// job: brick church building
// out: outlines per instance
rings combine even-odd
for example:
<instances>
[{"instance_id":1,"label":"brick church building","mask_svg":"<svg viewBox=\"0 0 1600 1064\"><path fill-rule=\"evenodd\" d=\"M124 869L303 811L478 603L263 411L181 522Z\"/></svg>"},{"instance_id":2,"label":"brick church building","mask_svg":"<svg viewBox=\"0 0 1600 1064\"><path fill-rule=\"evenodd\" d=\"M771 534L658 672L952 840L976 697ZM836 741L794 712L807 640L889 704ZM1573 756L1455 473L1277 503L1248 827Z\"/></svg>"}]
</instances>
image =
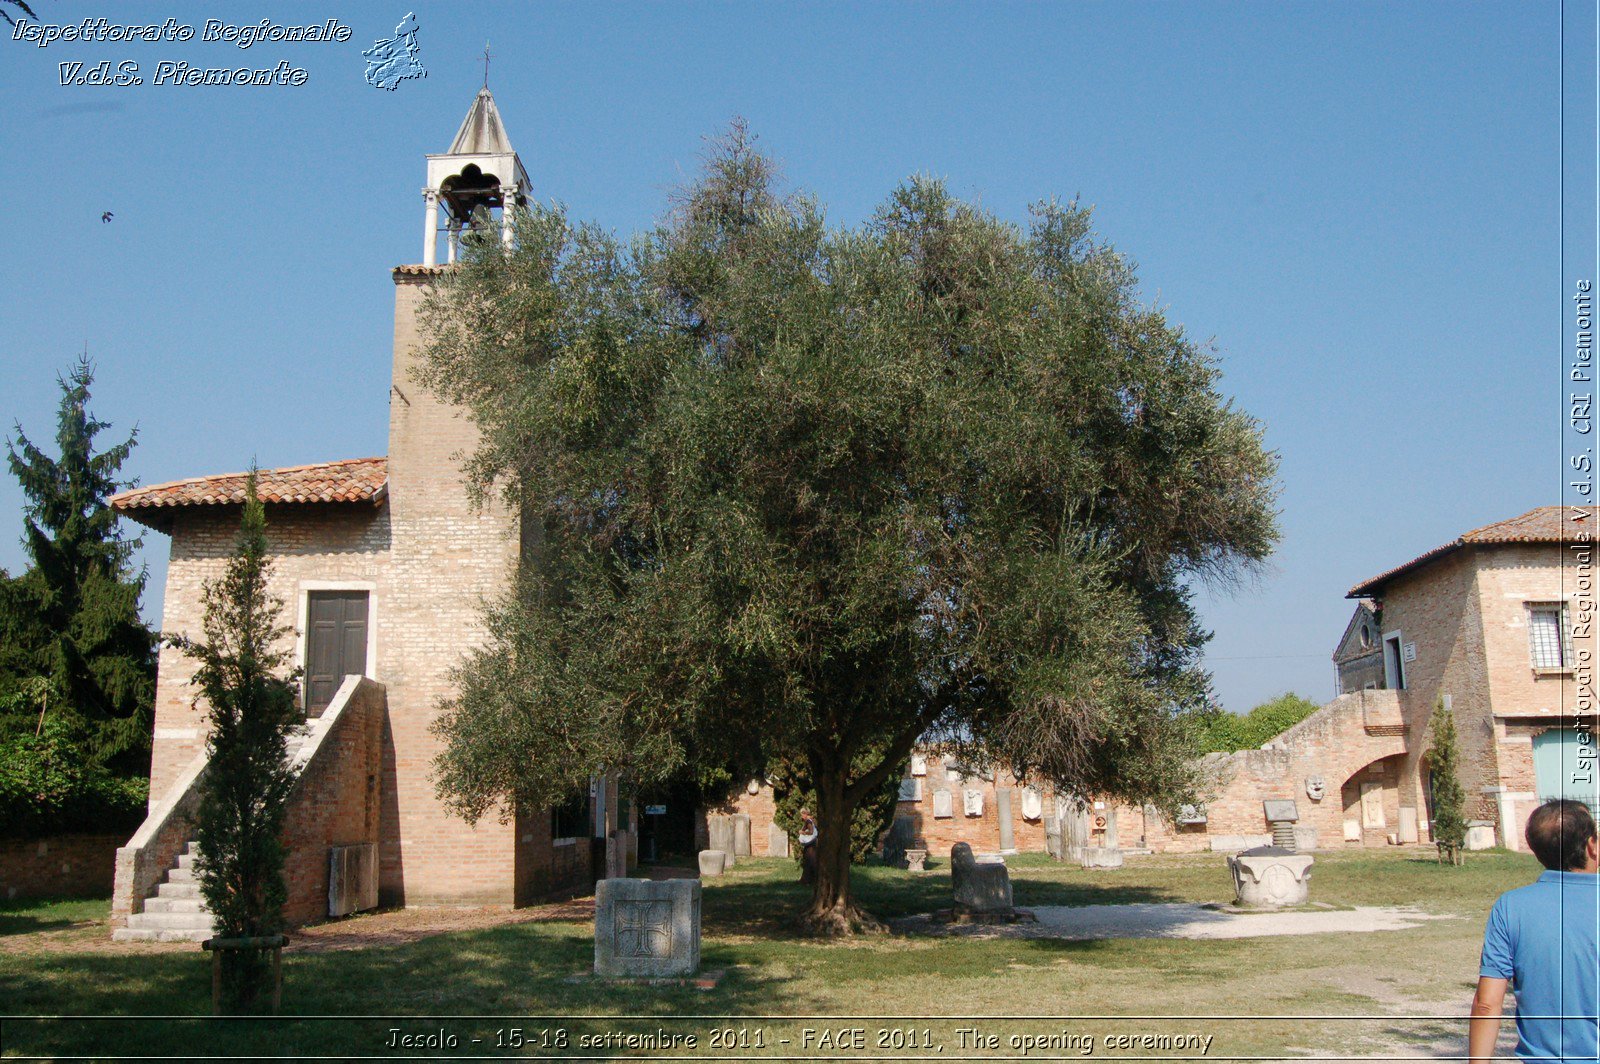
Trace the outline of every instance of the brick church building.
<instances>
[{"instance_id":1,"label":"brick church building","mask_svg":"<svg viewBox=\"0 0 1600 1064\"><path fill-rule=\"evenodd\" d=\"M587 800L559 811L517 809L505 824L491 815L472 827L443 807L429 776L441 740L429 730L450 690L450 670L481 637L481 603L505 588L519 550L519 520L493 501L479 507L469 500L456 456L473 449L476 431L464 415L434 399L413 380L419 345L417 312L427 284L455 259L461 234L476 209L485 208L511 239L504 208L526 202L528 179L487 88L478 94L447 153L427 156L426 219L422 263L394 268L395 306L388 454L260 471L258 491L266 505L274 592L285 603L309 721L290 744L299 775L289 815L289 919L296 923L374 905L521 905L553 894L588 888L597 876L622 873L637 846L628 809L619 809L615 782L596 781ZM188 823L205 757L204 712L194 705L193 661L169 647L160 654L148 820L118 854L113 913L118 938L205 938L211 928L193 882ZM161 629L168 634L200 634L203 584L223 571L238 525L246 477L229 473L128 490L111 500L116 512L171 537Z\"/></svg>"}]
</instances>

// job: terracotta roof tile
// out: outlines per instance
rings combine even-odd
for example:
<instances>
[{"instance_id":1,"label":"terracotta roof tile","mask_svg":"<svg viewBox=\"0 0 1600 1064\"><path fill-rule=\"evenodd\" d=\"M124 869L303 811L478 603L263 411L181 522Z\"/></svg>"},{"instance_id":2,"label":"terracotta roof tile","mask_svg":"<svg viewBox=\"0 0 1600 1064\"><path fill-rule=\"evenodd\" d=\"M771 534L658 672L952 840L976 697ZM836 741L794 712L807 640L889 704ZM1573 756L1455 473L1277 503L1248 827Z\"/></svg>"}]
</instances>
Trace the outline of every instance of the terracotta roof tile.
<instances>
[{"instance_id":1,"label":"terracotta roof tile","mask_svg":"<svg viewBox=\"0 0 1600 1064\"><path fill-rule=\"evenodd\" d=\"M430 266L418 264L400 265L393 268L392 272L394 276L436 276L441 275L449 269L448 264Z\"/></svg>"},{"instance_id":2,"label":"terracotta roof tile","mask_svg":"<svg viewBox=\"0 0 1600 1064\"><path fill-rule=\"evenodd\" d=\"M1575 542L1593 535L1596 519L1588 508L1569 509L1559 506L1546 506L1536 508L1518 516L1474 529L1401 565L1386 571L1353 587L1346 598L1358 598L1375 594L1387 583L1446 554L1468 545L1500 545L1518 543L1552 543ZM1577 514L1592 514L1582 522L1570 519Z\"/></svg>"},{"instance_id":3,"label":"terracotta roof tile","mask_svg":"<svg viewBox=\"0 0 1600 1064\"><path fill-rule=\"evenodd\" d=\"M282 504L380 502L386 490L386 457L374 457L262 470L258 471L257 493L265 503ZM113 510L146 524L163 523L170 511L181 507L243 504L247 473L232 473L176 481L120 492L109 500Z\"/></svg>"}]
</instances>

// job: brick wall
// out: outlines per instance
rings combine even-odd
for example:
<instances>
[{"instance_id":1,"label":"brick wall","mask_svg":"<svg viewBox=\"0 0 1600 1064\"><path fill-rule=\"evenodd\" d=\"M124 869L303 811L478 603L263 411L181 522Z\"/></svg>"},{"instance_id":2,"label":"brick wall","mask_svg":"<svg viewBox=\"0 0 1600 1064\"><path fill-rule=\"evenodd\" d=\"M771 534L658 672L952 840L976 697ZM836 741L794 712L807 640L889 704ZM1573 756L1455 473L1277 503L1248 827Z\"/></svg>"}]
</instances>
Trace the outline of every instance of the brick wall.
<instances>
[{"instance_id":1,"label":"brick wall","mask_svg":"<svg viewBox=\"0 0 1600 1064\"><path fill-rule=\"evenodd\" d=\"M68 897L101 897L111 894L117 848L127 840L121 835L78 835L53 836L49 838L0 840L0 899Z\"/></svg>"},{"instance_id":2,"label":"brick wall","mask_svg":"<svg viewBox=\"0 0 1600 1064\"><path fill-rule=\"evenodd\" d=\"M1398 783L1404 804L1425 808L1422 760L1428 746L1428 725L1439 697L1448 696L1455 717L1461 758L1461 778L1468 797L1468 817L1494 817L1495 805L1483 788L1494 785L1499 776L1484 652L1485 631L1492 631L1500 620L1495 603L1484 600L1477 576L1478 553L1469 549L1450 554L1383 589L1380 614L1383 636L1400 633L1402 644L1415 644L1415 660L1404 663L1406 688L1398 693L1411 746Z\"/></svg>"},{"instance_id":3,"label":"brick wall","mask_svg":"<svg viewBox=\"0 0 1600 1064\"><path fill-rule=\"evenodd\" d=\"M283 840L287 853L285 874L288 896L284 912L288 924L297 925L325 917L328 911L329 851L332 846L378 842L379 782L382 765L381 735L385 713L384 688L368 679L359 682L297 781L287 812Z\"/></svg>"},{"instance_id":4,"label":"brick wall","mask_svg":"<svg viewBox=\"0 0 1600 1064\"><path fill-rule=\"evenodd\" d=\"M308 584L322 582L366 583L376 588L387 567L391 528L387 509L366 503L339 505L271 505L266 508L268 538L273 563L269 591L283 602L282 624L298 630ZM161 627L164 634L201 637L204 614L202 598L204 582L221 577L233 549L240 520L239 507L189 507L174 512ZM156 692L150 795L152 809L165 795L180 773L204 747L204 708L194 706L194 660L165 644L160 651ZM280 646L299 660L299 630L285 636ZM367 662L369 675L377 675L372 661ZM380 617L383 597L375 592Z\"/></svg>"},{"instance_id":5,"label":"brick wall","mask_svg":"<svg viewBox=\"0 0 1600 1064\"><path fill-rule=\"evenodd\" d=\"M781 851L775 854L770 851L770 827L775 817L775 792L770 785L759 783L756 792L751 794L748 787L742 788L726 801L703 810L697 821L697 846L705 849L708 845L708 831L705 815L743 813L751 816L751 849L754 856L782 856ZM798 853L798 844L790 842L791 853Z\"/></svg>"},{"instance_id":6,"label":"brick wall","mask_svg":"<svg viewBox=\"0 0 1600 1064\"><path fill-rule=\"evenodd\" d=\"M481 610L484 602L508 588L518 547L518 521L494 500L481 509L470 503L457 457L471 452L477 443L476 429L462 411L439 402L416 381L420 335L416 315L429 278L396 273L393 387L390 393L389 508L392 543L378 617L378 674L389 689L380 880L385 903L513 905L517 894L517 838L515 824L491 814L472 827L448 811L436 795L429 775L441 741L430 731L443 701L454 693L449 673L483 637Z\"/></svg>"},{"instance_id":7,"label":"brick wall","mask_svg":"<svg viewBox=\"0 0 1600 1064\"><path fill-rule=\"evenodd\" d=\"M1346 784L1375 763L1405 755L1406 735L1395 733L1401 720L1399 695L1388 691L1359 691L1341 696L1273 740L1268 748L1209 755L1203 761L1207 819L1204 825L1173 825L1154 815L1146 815L1147 844L1158 851L1189 852L1213 849L1235 849L1259 843L1271 830L1262 805L1266 800L1293 799L1296 803L1300 828L1314 830L1318 848L1342 847L1346 812L1342 796ZM1387 831L1397 830L1399 806L1403 800L1402 769L1397 762L1391 774L1394 793ZM1306 781L1321 776L1325 795L1320 801L1310 798Z\"/></svg>"},{"instance_id":8,"label":"brick wall","mask_svg":"<svg viewBox=\"0 0 1600 1064\"><path fill-rule=\"evenodd\" d=\"M1401 808L1415 809L1422 842L1428 840L1424 756L1430 744L1429 724L1439 699L1447 700L1455 716L1469 817L1500 822L1502 843L1521 850L1526 817L1537 804L1531 739L1572 711L1581 694L1573 673L1535 671L1530 660L1527 604L1571 600L1579 578L1568 554L1553 543L1460 548L1384 587L1378 615L1378 640L1396 633L1414 649L1414 659L1405 663L1405 689L1370 694L1366 711L1357 713L1347 694L1261 749L1207 759L1215 777L1203 828L1153 824L1150 833L1155 849L1208 849L1218 838L1255 840L1269 831L1260 804L1267 798L1295 798L1304 825L1316 828L1320 847L1343 845L1345 821L1363 822L1360 798L1363 783L1376 787L1384 825L1362 829L1361 845L1381 844L1398 827ZM1328 795L1320 802L1310 801L1303 782L1312 775L1323 776ZM1573 641L1577 653L1595 654L1595 634L1578 632Z\"/></svg>"},{"instance_id":9,"label":"brick wall","mask_svg":"<svg viewBox=\"0 0 1600 1064\"><path fill-rule=\"evenodd\" d=\"M1011 790L1011 818L1014 848L1022 852L1042 852L1045 848L1044 818L1054 812L1053 796L1047 789L1042 792L1041 818L1027 821L1022 814L1023 785L1007 772L949 777L955 765L934 754L926 757L926 776L914 777L923 780L922 800L897 802L894 816L912 818L917 824L917 836L925 840L930 853L945 855L958 843L965 841L977 852L998 852L1000 848L1000 825L996 795L999 789ZM775 795L772 786L761 782L753 795L746 786L721 803L710 805L700 811L696 828L698 846L705 848L708 838L706 815L744 813L751 815L751 845L753 856L768 856L769 831L775 812ZM971 788L983 793L983 815L970 818L963 813L962 791ZM946 788L952 791L952 817L935 818L933 791Z\"/></svg>"},{"instance_id":10,"label":"brick wall","mask_svg":"<svg viewBox=\"0 0 1600 1064\"><path fill-rule=\"evenodd\" d=\"M911 817L917 837L923 839L931 854L947 855L956 844L966 841L976 852L999 852L1001 848L1001 824L998 791L1010 790L1010 822L1013 835L1013 849L1022 852L1044 851L1045 847L1044 816L1054 813L1053 797L1044 790L1039 820L1025 820L1022 815L1023 783L1006 771L999 770L984 774L972 774L963 770L951 759L928 754L925 776L907 778L922 779L921 800L897 802L895 817ZM963 791L976 790L983 796L983 810L981 816L969 816L964 813ZM951 817L936 817L934 813L934 793L941 789L951 792Z\"/></svg>"},{"instance_id":11,"label":"brick wall","mask_svg":"<svg viewBox=\"0 0 1600 1064\"><path fill-rule=\"evenodd\" d=\"M1572 600L1579 577L1569 552L1554 544L1512 544L1465 548L1384 588L1383 627L1387 631L1399 628L1416 641L1417 659L1410 664L1403 698L1418 757L1427 746L1422 734L1436 698L1448 696L1455 716L1462 757L1462 780L1469 799L1468 817L1501 822L1501 843L1523 850L1522 826L1537 803L1529 742L1533 736L1575 709L1581 692L1572 672L1536 672L1531 663L1528 604ZM1594 660L1595 633L1576 633L1573 648ZM1421 777L1414 762L1407 765L1403 788Z\"/></svg>"}]
</instances>

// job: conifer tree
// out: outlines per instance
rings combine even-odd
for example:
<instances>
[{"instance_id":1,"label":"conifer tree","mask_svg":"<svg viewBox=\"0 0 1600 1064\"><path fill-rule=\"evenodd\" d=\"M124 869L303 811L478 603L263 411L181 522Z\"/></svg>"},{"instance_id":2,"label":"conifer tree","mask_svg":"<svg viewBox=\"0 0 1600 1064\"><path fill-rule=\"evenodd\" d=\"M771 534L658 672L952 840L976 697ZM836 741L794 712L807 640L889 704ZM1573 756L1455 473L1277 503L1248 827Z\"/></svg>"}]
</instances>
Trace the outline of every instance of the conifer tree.
<instances>
[{"instance_id":1,"label":"conifer tree","mask_svg":"<svg viewBox=\"0 0 1600 1064\"><path fill-rule=\"evenodd\" d=\"M117 759L120 769L137 774L146 768L152 723L156 638L137 613L147 574L132 567L132 552L140 541L122 537L107 499L129 484L118 476L136 441L136 430L119 444L97 451L95 438L109 426L88 412L94 368L85 357L62 379L56 438L59 457L51 458L16 426L17 441L9 446L9 466L27 498L24 542L31 565L26 573L0 582L0 695L46 677L49 699L44 708L62 714L96 762Z\"/></svg>"},{"instance_id":2,"label":"conifer tree","mask_svg":"<svg viewBox=\"0 0 1600 1064\"><path fill-rule=\"evenodd\" d=\"M1442 697L1436 705L1431 724L1432 742L1425 758L1432 780L1432 804L1431 831L1437 847L1440 863L1462 865L1466 831L1464 791L1458 775L1459 753L1452 711L1444 707Z\"/></svg>"},{"instance_id":3,"label":"conifer tree","mask_svg":"<svg viewBox=\"0 0 1600 1064\"><path fill-rule=\"evenodd\" d=\"M196 828L199 851L198 881L220 938L255 938L279 933L286 890L283 875L284 855L280 837L293 777L286 764L286 739L299 717L289 657L282 640L289 630L279 622L283 603L270 594L265 519L253 469L247 480L246 501L235 549L224 574L204 587L204 640L174 640L199 663L193 681L209 715L208 764L201 783ZM265 958L238 957L223 993L230 1011L251 1011L264 988Z\"/></svg>"}]
</instances>

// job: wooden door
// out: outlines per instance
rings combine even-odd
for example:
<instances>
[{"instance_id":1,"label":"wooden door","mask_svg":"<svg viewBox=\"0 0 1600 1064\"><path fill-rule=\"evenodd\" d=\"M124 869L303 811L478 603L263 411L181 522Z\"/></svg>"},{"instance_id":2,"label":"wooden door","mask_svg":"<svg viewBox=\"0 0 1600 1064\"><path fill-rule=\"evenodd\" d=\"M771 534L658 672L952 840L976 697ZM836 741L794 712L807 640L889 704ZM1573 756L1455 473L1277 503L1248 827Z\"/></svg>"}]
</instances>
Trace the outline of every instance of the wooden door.
<instances>
[{"instance_id":1,"label":"wooden door","mask_svg":"<svg viewBox=\"0 0 1600 1064\"><path fill-rule=\"evenodd\" d=\"M309 593L306 662L306 692L308 716L318 716L329 705L346 675L365 675L368 628L368 591L314 591Z\"/></svg>"}]
</instances>

